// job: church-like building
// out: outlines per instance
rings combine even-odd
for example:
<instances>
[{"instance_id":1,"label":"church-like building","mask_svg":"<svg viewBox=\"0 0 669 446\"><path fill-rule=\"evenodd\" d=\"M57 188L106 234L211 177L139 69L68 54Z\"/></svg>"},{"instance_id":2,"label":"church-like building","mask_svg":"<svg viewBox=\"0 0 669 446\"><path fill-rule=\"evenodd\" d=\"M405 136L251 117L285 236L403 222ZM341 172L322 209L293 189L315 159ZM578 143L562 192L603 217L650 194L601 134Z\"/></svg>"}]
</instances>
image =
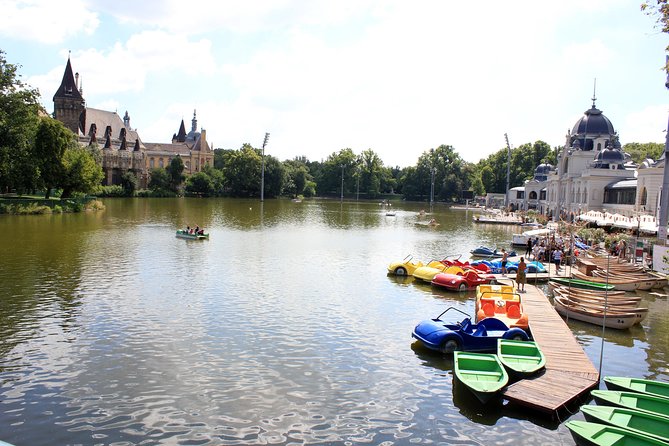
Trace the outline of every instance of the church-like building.
<instances>
[{"instance_id":1,"label":"church-like building","mask_svg":"<svg viewBox=\"0 0 669 446\"><path fill-rule=\"evenodd\" d=\"M190 133L186 133L183 118L178 133L174 134L170 143L146 143L142 141L137 130L131 127L129 114L126 110L123 119L115 112L86 107L78 72L74 75L69 57L61 84L54 96L54 117L77 135L79 144L86 146L97 144L102 153L102 167L105 175L103 185L120 185L122 175L129 171L137 176L140 188L147 188L151 169L167 167L173 158L179 156L184 164L184 173L188 175L201 171L207 165L213 166L214 153L206 138L206 130L197 131L197 118L194 110Z\"/></svg>"},{"instance_id":2,"label":"church-like building","mask_svg":"<svg viewBox=\"0 0 669 446\"><path fill-rule=\"evenodd\" d=\"M508 205L514 209L527 210L534 209L544 215L571 221L590 211L596 211L637 219L642 218L655 220L659 207L659 196L662 184L664 167L664 156L658 161L648 159L637 166L623 150L612 122L597 108L593 96L592 105L567 133L565 144L558 153L557 166L542 164L536 167L533 178L522 186L509 189Z\"/></svg>"}]
</instances>

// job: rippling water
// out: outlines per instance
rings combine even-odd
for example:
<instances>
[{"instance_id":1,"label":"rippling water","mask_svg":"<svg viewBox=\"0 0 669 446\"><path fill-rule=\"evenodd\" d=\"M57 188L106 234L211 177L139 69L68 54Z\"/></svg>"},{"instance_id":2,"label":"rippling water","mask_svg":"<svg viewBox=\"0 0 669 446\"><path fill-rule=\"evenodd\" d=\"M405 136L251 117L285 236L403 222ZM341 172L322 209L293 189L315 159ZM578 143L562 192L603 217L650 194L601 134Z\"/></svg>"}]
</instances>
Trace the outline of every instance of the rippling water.
<instances>
[{"instance_id":1,"label":"rippling water","mask_svg":"<svg viewBox=\"0 0 669 446\"><path fill-rule=\"evenodd\" d=\"M395 217L386 217L379 205L320 201L312 202L166 199L107 200L105 212L49 216L0 216L0 438L16 445L84 445L397 444L520 444L574 444L565 427L520 409L499 404L484 408L452 382L452 360L426 351L410 339L413 325L451 306L472 312L472 294L446 293L385 274L387 264L410 254L425 261L467 251L479 245L506 246L514 229L472 225L470 212L435 209L438 228L417 227L419 205L400 204ZM666 295L645 295L651 311L643 326L629 332L605 333L603 373L668 379L669 311ZM602 344L601 329L570 322L576 335L597 367ZM173 237L175 228L204 224L212 239L196 243Z\"/></svg>"}]
</instances>

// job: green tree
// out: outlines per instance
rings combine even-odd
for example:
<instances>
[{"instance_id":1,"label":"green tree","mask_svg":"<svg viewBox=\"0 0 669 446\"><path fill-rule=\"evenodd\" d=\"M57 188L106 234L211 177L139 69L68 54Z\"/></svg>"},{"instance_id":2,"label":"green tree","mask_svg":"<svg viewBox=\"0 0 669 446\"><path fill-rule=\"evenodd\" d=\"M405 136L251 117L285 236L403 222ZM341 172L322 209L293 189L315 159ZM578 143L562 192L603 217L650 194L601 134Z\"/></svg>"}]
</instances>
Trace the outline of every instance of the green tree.
<instances>
[{"instance_id":1,"label":"green tree","mask_svg":"<svg viewBox=\"0 0 669 446\"><path fill-rule=\"evenodd\" d=\"M214 194L215 190L214 183L211 178L207 173L203 172L197 172L189 177L186 181L186 185L185 188L186 192L193 194L197 194L205 196L209 196Z\"/></svg>"},{"instance_id":2,"label":"green tree","mask_svg":"<svg viewBox=\"0 0 669 446\"><path fill-rule=\"evenodd\" d=\"M243 197L260 197L260 190L261 156L258 150L254 149L250 144L244 144L239 150L227 154L224 167L225 181L226 187L232 196Z\"/></svg>"},{"instance_id":3,"label":"green tree","mask_svg":"<svg viewBox=\"0 0 669 446\"><path fill-rule=\"evenodd\" d=\"M265 191L264 196L269 197L279 197L283 192L284 185L286 184L287 178L287 173L282 163L277 158L270 156L265 156L265 179L264 183L265 187Z\"/></svg>"},{"instance_id":4,"label":"green tree","mask_svg":"<svg viewBox=\"0 0 669 446\"><path fill-rule=\"evenodd\" d=\"M658 160L664 152L664 144L658 143L636 143L627 143L622 147L623 151L630 154L634 162L638 164L642 163L645 159L649 158L654 160Z\"/></svg>"},{"instance_id":5,"label":"green tree","mask_svg":"<svg viewBox=\"0 0 669 446\"><path fill-rule=\"evenodd\" d=\"M183 161L178 154L175 158L173 158L167 168L167 172L169 177L169 189L174 192L177 193L180 187L185 180L185 176L183 173L184 169L184 165Z\"/></svg>"},{"instance_id":6,"label":"green tree","mask_svg":"<svg viewBox=\"0 0 669 446\"><path fill-rule=\"evenodd\" d=\"M121 177L121 186L124 192L124 195L130 197L134 195L137 189L138 185L138 179L134 172L130 171L126 171ZM94 159L96 157L93 155Z\"/></svg>"},{"instance_id":7,"label":"green tree","mask_svg":"<svg viewBox=\"0 0 669 446\"><path fill-rule=\"evenodd\" d=\"M18 192L36 187L39 179L39 169L35 162L33 153L33 142L39 121L38 113L43 110L39 103L39 91L30 88L21 81L17 72L18 66L8 63L5 57L4 51L0 50L0 192L6 192L15 188Z\"/></svg>"},{"instance_id":8,"label":"green tree","mask_svg":"<svg viewBox=\"0 0 669 446\"><path fill-rule=\"evenodd\" d=\"M40 180L45 189L45 199L49 198L51 190L63 181L66 174L63 160L66 150L76 148L77 144L75 139L75 135L60 122L52 118L44 116L40 120L35 138L34 149L34 155L40 174Z\"/></svg>"},{"instance_id":9,"label":"green tree","mask_svg":"<svg viewBox=\"0 0 669 446\"><path fill-rule=\"evenodd\" d=\"M150 190L163 194L170 190L170 177L165 168L155 168L150 170L150 178L148 186Z\"/></svg>"},{"instance_id":10,"label":"green tree","mask_svg":"<svg viewBox=\"0 0 669 446\"><path fill-rule=\"evenodd\" d=\"M87 193L91 191L100 184L104 176L101 166L95 160L94 156L85 148L80 147L76 146L67 149L63 156L62 163L63 175L59 184L63 191L60 198L65 198L70 197L73 192L80 192Z\"/></svg>"},{"instance_id":11,"label":"green tree","mask_svg":"<svg viewBox=\"0 0 669 446\"><path fill-rule=\"evenodd\" d=\"M656 17L656 25L660 28L662 33L669 33L669 7L668 0L658 0L652 1L645 1L641 3L641 10L650 16ZM665 71L669 72L669 60L665 66ZM669 52L669 46L667 46L665 51Z\"/></svg>"}]
</instances>

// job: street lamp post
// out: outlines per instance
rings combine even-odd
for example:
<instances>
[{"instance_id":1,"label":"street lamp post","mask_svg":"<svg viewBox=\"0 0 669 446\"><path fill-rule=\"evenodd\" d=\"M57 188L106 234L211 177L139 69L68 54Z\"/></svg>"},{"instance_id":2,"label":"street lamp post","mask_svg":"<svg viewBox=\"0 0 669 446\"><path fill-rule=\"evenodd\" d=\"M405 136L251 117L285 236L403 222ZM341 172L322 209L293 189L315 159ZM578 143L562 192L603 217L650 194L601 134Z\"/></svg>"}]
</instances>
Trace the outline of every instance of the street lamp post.
<instances>
[{"instance_id":1,"label":"street lamp post","mask_svg":"<svg viewBox=\"0 0 669 446\"><path fill-rule=\"evenodd\" d=\"M341 167L342 171L341 182L341 192L340 201L343 202L343 198L344 192L343 193L344 187L344 166L342 163Z\"/></svg>"},{"instance_id":2,"label":"street lamp post","mask_svg":"<svg viewBox=\"0 0 669 446\"><path fill-rule=\"evenodd\" d=\"M436 171L436 168L433 167L431 170L431 183L430 200L430 204L431 208L433 206L434 198L434 183L435 179L434 179Z\"/></svg>"},{"instance_id":3,"label":"street lamp post","mask_svg":"<svg viewBox=\"0 0 669 446\"><path fill-rule=\"evenodd\" d=\"M264 185L265 165L264 152L270 135L269 133L265 133L264 141L262 147L262 152L261 159L262 157L261 182L261 202L264 201Z\"/></svg>"},{"instance_id":4,"label":"street lamp post","mask_svg":"<svg viewBox=\"0 0 669 446\"><path fill-rule=\"evenodd\" d=\"M361 170L359 166L357 168L357 182L356 197L356 201L359 201L359 195L360 177L360 172Z\"/></svg>"}]
</instances>

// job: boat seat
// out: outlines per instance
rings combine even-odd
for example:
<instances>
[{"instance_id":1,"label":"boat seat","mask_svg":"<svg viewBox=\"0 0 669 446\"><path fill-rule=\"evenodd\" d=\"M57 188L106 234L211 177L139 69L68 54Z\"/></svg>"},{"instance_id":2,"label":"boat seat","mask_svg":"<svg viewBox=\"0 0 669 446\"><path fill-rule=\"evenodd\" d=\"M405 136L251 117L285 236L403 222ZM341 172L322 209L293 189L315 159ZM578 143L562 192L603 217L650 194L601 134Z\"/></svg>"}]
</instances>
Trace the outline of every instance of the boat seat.
<instances>
[{"instance_id":1,"label":"boat seat","mask_svg":"<svg viewBox=\"0 0 669 446\"><path fill-rule=\"evenodd\" d=\"M493 302L487 302L482 305L481 309L486 317L490 317L494 316L495 311L495 307Z\"/></svg>"},{"instance_id":2,"label":"boat seat","mask_svg":"<svg viewBox=\"0 0 669 446\"><path fill-rule=\"evenodd\" d=\"M487 371L466 371L460 370L460 373L467 374L478 375L497 376L501 376L502 374L501 372Z\"/></svg>"},{"instance_id":3,"label":"boat seat","mask_svg":"<svg viewBox=\"0 0 669 446\"><path fill-rule=\"evenodd\" d=\"M506 301L506 313L509 318L513 318L516 319L520 318L521 315L520 306L518 302Z\"/></svg>"},{"instance_id":4,"label":"boat seat","mask_svg":"<svg viewBox=\"0 0 669 446\"><path fill-rule=\"evenodd\" d=\"M486 326L479 325L475 331L474 330L473 336L485 336L487 335L487 331L485 327Z\"/></svg>"}]
</instances>

